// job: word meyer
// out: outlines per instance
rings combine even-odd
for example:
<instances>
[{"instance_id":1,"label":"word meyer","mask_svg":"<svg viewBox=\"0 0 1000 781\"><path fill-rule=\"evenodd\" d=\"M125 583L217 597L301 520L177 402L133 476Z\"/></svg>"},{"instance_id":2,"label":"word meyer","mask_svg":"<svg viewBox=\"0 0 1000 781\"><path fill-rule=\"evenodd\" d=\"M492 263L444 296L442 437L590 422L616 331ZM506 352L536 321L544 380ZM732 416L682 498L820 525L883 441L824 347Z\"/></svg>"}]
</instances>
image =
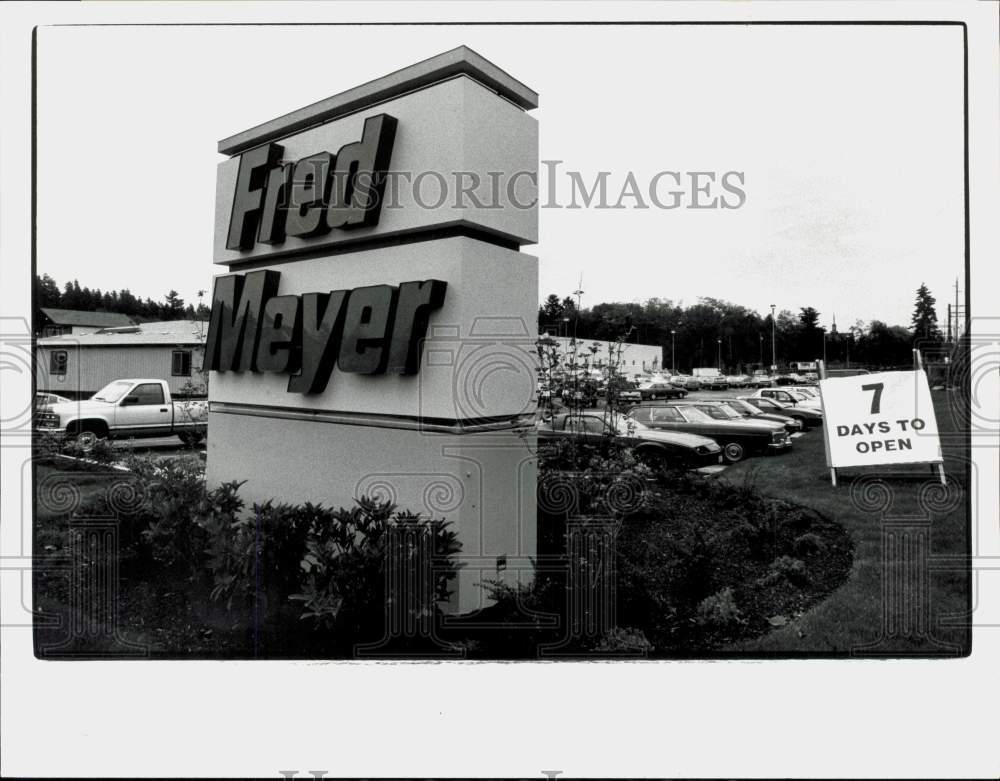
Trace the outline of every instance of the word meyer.
<instances>
[{"instance_id":1,"label":"word meyer","mask_svg":"<svg viewBox=\"0 0 1000 781\"><path fill-rule=\"evenodd\" d=\"M880 451L913 450L913 444L909 437L889 438L857 441L854 448L860 453L876 452ZM885 420L880 422L837 426L837 437L854 436L872 436L877 432L881 434L890 434L893 430L892 424ZM922 418L915 418L911 420L901 419L893 421L902 433L908 430L918 432L925 428L926 424Z\"/></svg>"},{"instance_id":2,"label":"word meyer","mask_svg":"<svg viewBox=\"0 0 1000 781\"><path fill-rule=\"evenodd\" d=\"M398 121L385 113L365 119L362 140L344 145L335 155L325 151L301 159L293 163L281 163L284 147L275 143L266 144L243 153L240 157L226 246L229 250L249 250L257 242L270 245L284 243L286 236L311 237L327 234L334 228L346 230L377 224L385 185L385 172L389 165Z\"/></svg>"},{"instance_id":3,"label":"word meyer","mask_svg":"<svg viewBox=\"0 0 1000 781\"><path fill-rule=\"evenodd\" d=\"M422 344L431 312L443 306L447 284L435 279L405 282L397 286L379 285L298 295L276 295L281 274L273 269L216 277L204 363L206 370L290 373L287 391L308 394L323 393L335 364L341 372L364 374L416 374L419 370Z\"/></svg>"}]
</instances>

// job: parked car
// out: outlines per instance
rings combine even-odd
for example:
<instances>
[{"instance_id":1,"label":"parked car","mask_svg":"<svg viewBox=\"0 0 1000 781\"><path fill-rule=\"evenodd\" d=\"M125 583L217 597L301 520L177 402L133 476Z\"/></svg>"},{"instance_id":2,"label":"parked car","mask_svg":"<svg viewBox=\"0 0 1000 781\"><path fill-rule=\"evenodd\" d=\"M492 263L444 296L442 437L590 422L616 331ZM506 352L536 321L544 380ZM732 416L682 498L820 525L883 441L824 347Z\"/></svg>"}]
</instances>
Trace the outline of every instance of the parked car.
<instances>
[{"instance_id":1,"label":"parked car","mask_svg":"<svg viewBox=\"0 0 1000 781\"><path fill-rule=\"evenodd\" d=\"M802 385L795 388L795 393L803 393L818 400L821 398L818 386L812 385Z\"/></svg>"},{"instance_id":2,"label":"parked car","mask_svg":"<svg viewBox=\"0 0 1000 781\"><path fill-rule=\"evenodd\" d=\"M618 414L611 420L601 414L558 414L548 421L538 424L537 430L540 441L564 438L571 438L598 443L605 437L617 436L631 446L636 456L650 465L683 468L695 468L719 464L723 458L720 446L710 438L687 433L656 430L630 418Z\"/></svg>"},{"instance_id":3,"label":"parked car","mask_svg":"<svg viewBox=\"0 0 1000 781\"><path fill-rule=\"evenodd\" d=\"M686 389L678 388L665 381L651 381L651 382L640 384L638 390L642 400L648 400L669 399L684 398L688 392Z\"/></svg>"},{"instance_id":4,"label":"parked car","mask_svg":"<svg viewBox=\"0 0 1000 781\"><path fill-rule=\"evenodd\" d=\"M660 406L648 406L633 408L629 413L629 417L654 429L698 434L715 440L722 448L724 459L729 463L735 463L743 459L747 454L777 452L789 448L792 444L785 427L777 423L765 422L758 423L748 419L734 420L716 420L694 406L694 402L686 401Z\"/></svg>"},{"instance_id":5,"label":"parked car","mask_svg":"<svg viewBox=\"0 0 1000 781\"><path fill-rule=\"evenodd\" d=\"M700 378L689 375L678 374L671 378L671 382L675 387L679 387L689 391L701 389L702 383Z\"/></svg>"},{"instance_id":6,"label":"parked car","mask_svg":"<svg viewBox=\"0 0 1000 781\"><path fill-rule=\"evenodd\" d=\"M786 416L801 421L804 428L816 427L822 424L823 416L820 410L803 406L786 404L773 399L754 396L740 396L738 399L754 406L763 412Z\"/></svg>"},{"instance_id":7,"label":"parked car","mask_svg":"<svg viewBox=\"0 0 1000 781\"><path fill-rule=\"evenodd\" d=\"M821 410L821 400L801 391L787 387L785 388L765 388L757 391L754 396L762 398L769 398L787 404L809 407Z\"/></svg>"},{"instance_id":8,"label":"parked car","mask_svg":"<svg viewBox=\"0 0 1000 781\"><path fill-rule=\"evenodd\" d=\"M597 403L597 388L596 384L585 382L574 384L570 384L564 388L561 399L564 404L569 407L582 408L594 407Z\"/></svg>"},{"instance_id":9,"label":"parked car","mask_svg":"<svg viewBox=\"0 0 1000 781\"><path fill-rule=\"evenodd\" d=\"M726 377L729 388L742 388L747 386L750 381L750 377L746 375L730 375Z\"/></svg>"},{"instance_id":10,"label":"parked car","mask_svg":"<svg viewBox=\"0 0 1000 781\"><path fill-rule=\"evenodd\" d=\"M756 388L769 387L774 386L774 379L769 375L765 373L755 373L749 380L748 387Z\"/></svg>"},{"instance_id":11,"label":"parked car","mask_svg":"<svg viewBox=\"0 0 1000 781\"><path fill-rule=\"evenodd\" d=\"M638 383L621 376L615 376L610 382L606 380L601 381L597 387L597 393L598 397L607 398L610 390L612 399L616 400L621 404L639 403L641 400L641 396L638 392Z\"/></svg>"},{"instance_id":12,"label":"parked car","mask_svg":"<svg viewBox=\"0 0 1000 781\"><path fill-rule=\"evenodd\" d=\"M122 379L111 382L87 400L55 404L39 412L36 417L37 426L43 430L75 439L84 451L91 449L99 439L121 436L144 438L177 435L184 443L197 444L207 433L208 404L206 400L172 401L168 382L155 379Z\"/></svg>"},{"instance_id":13,"label":"parked car","mask_svg":"<svg viewBox=\"0 0 1000 781\"><path fill-rule=\"evenodd\" d=\"M713 403L725 406L740 416L762 421L768 421L782 424L791 433L796 433L804 430L804 423L799 419L789 417L781 414L764 412L753 405L741 399L727 398Z\"/></svg>"}]
</instances>

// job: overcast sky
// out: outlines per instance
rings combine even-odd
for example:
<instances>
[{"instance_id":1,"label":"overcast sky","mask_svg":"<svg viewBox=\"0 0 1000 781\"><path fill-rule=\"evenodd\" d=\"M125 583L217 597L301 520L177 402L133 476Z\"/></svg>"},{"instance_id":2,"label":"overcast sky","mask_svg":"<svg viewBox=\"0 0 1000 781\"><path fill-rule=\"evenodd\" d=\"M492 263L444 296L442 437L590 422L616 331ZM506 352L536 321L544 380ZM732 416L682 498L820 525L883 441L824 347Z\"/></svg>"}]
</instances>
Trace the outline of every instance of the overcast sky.
<instances>
[{"instance_id":1,"label":"overcast sky","mask_svg":"<svg viewBox=\"0 0 1000 781\"><path fill-rule=\"evenodd\" d=\"M817 308L826 327L834 314L842 331L857 319L909 324L916 287L925 281L938 298L942 325L956 275L964 275L962 49L960 28L892 27L90 27L40 28L38 38L38 272L106 290L128 287L138 296L160 298L172 287L190 302L198 289L211 289L214 192L218 139L464 43L540 93L540 157L581 172L586 182L605 170L614 199L630 171L644 184L660 171L743 171L747 203L737 210L540 209L540 244L523 249L540 257L540 294L570 295L583 275L583 305L657 297L692 304L701 296L726 299L765 313L772 302L782 309ZM557 179L561 201L569 202L569 179Z\"/></svg>"}]
</instances>

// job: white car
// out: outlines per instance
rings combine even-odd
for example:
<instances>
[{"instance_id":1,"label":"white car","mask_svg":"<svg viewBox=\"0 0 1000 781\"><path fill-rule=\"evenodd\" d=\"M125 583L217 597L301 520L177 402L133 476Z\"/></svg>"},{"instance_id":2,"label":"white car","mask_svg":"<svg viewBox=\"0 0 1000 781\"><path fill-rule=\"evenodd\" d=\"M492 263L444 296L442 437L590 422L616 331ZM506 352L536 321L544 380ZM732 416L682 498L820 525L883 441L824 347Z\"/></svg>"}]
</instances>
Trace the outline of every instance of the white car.
<instances>
[{"instance_id":1,"label":"white car","mask_svg":"<svg viewBox=\"0 0 1000 781\"><path fill-rule=\"evenodd\" d=\"M763 388L757 391L753 396L759 398L764 398L792 405L815 409L821 411L822 407L820 399L793 387L787 386L776 388Z\"/></svg>"}]
</instances>

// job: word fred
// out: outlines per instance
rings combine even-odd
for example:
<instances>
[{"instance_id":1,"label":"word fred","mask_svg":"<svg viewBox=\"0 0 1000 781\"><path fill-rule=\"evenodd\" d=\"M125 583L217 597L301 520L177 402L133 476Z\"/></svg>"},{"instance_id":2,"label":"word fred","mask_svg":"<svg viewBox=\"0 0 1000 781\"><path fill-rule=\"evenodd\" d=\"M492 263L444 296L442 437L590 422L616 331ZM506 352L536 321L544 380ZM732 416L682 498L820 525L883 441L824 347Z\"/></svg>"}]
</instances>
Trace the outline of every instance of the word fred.
<instances>
[{"instance_id":1,"label":"word fred","mask_svg":"<svg viewBox=\"0 0 1000 781\"><path fill-rule=\"evenodd\" d=\"M258 242L269 245L282 244L287 236L312 237L323 235L334 229L348 230L377 224L397 126L397 120L385 113L366 119L361 141L344 145L335 155L325 150L291 163L282 163L283 147L276 143L269 143L243 153L240 158L226 247L231 250L249 250Z\"/></svg>"}]
</instances>

